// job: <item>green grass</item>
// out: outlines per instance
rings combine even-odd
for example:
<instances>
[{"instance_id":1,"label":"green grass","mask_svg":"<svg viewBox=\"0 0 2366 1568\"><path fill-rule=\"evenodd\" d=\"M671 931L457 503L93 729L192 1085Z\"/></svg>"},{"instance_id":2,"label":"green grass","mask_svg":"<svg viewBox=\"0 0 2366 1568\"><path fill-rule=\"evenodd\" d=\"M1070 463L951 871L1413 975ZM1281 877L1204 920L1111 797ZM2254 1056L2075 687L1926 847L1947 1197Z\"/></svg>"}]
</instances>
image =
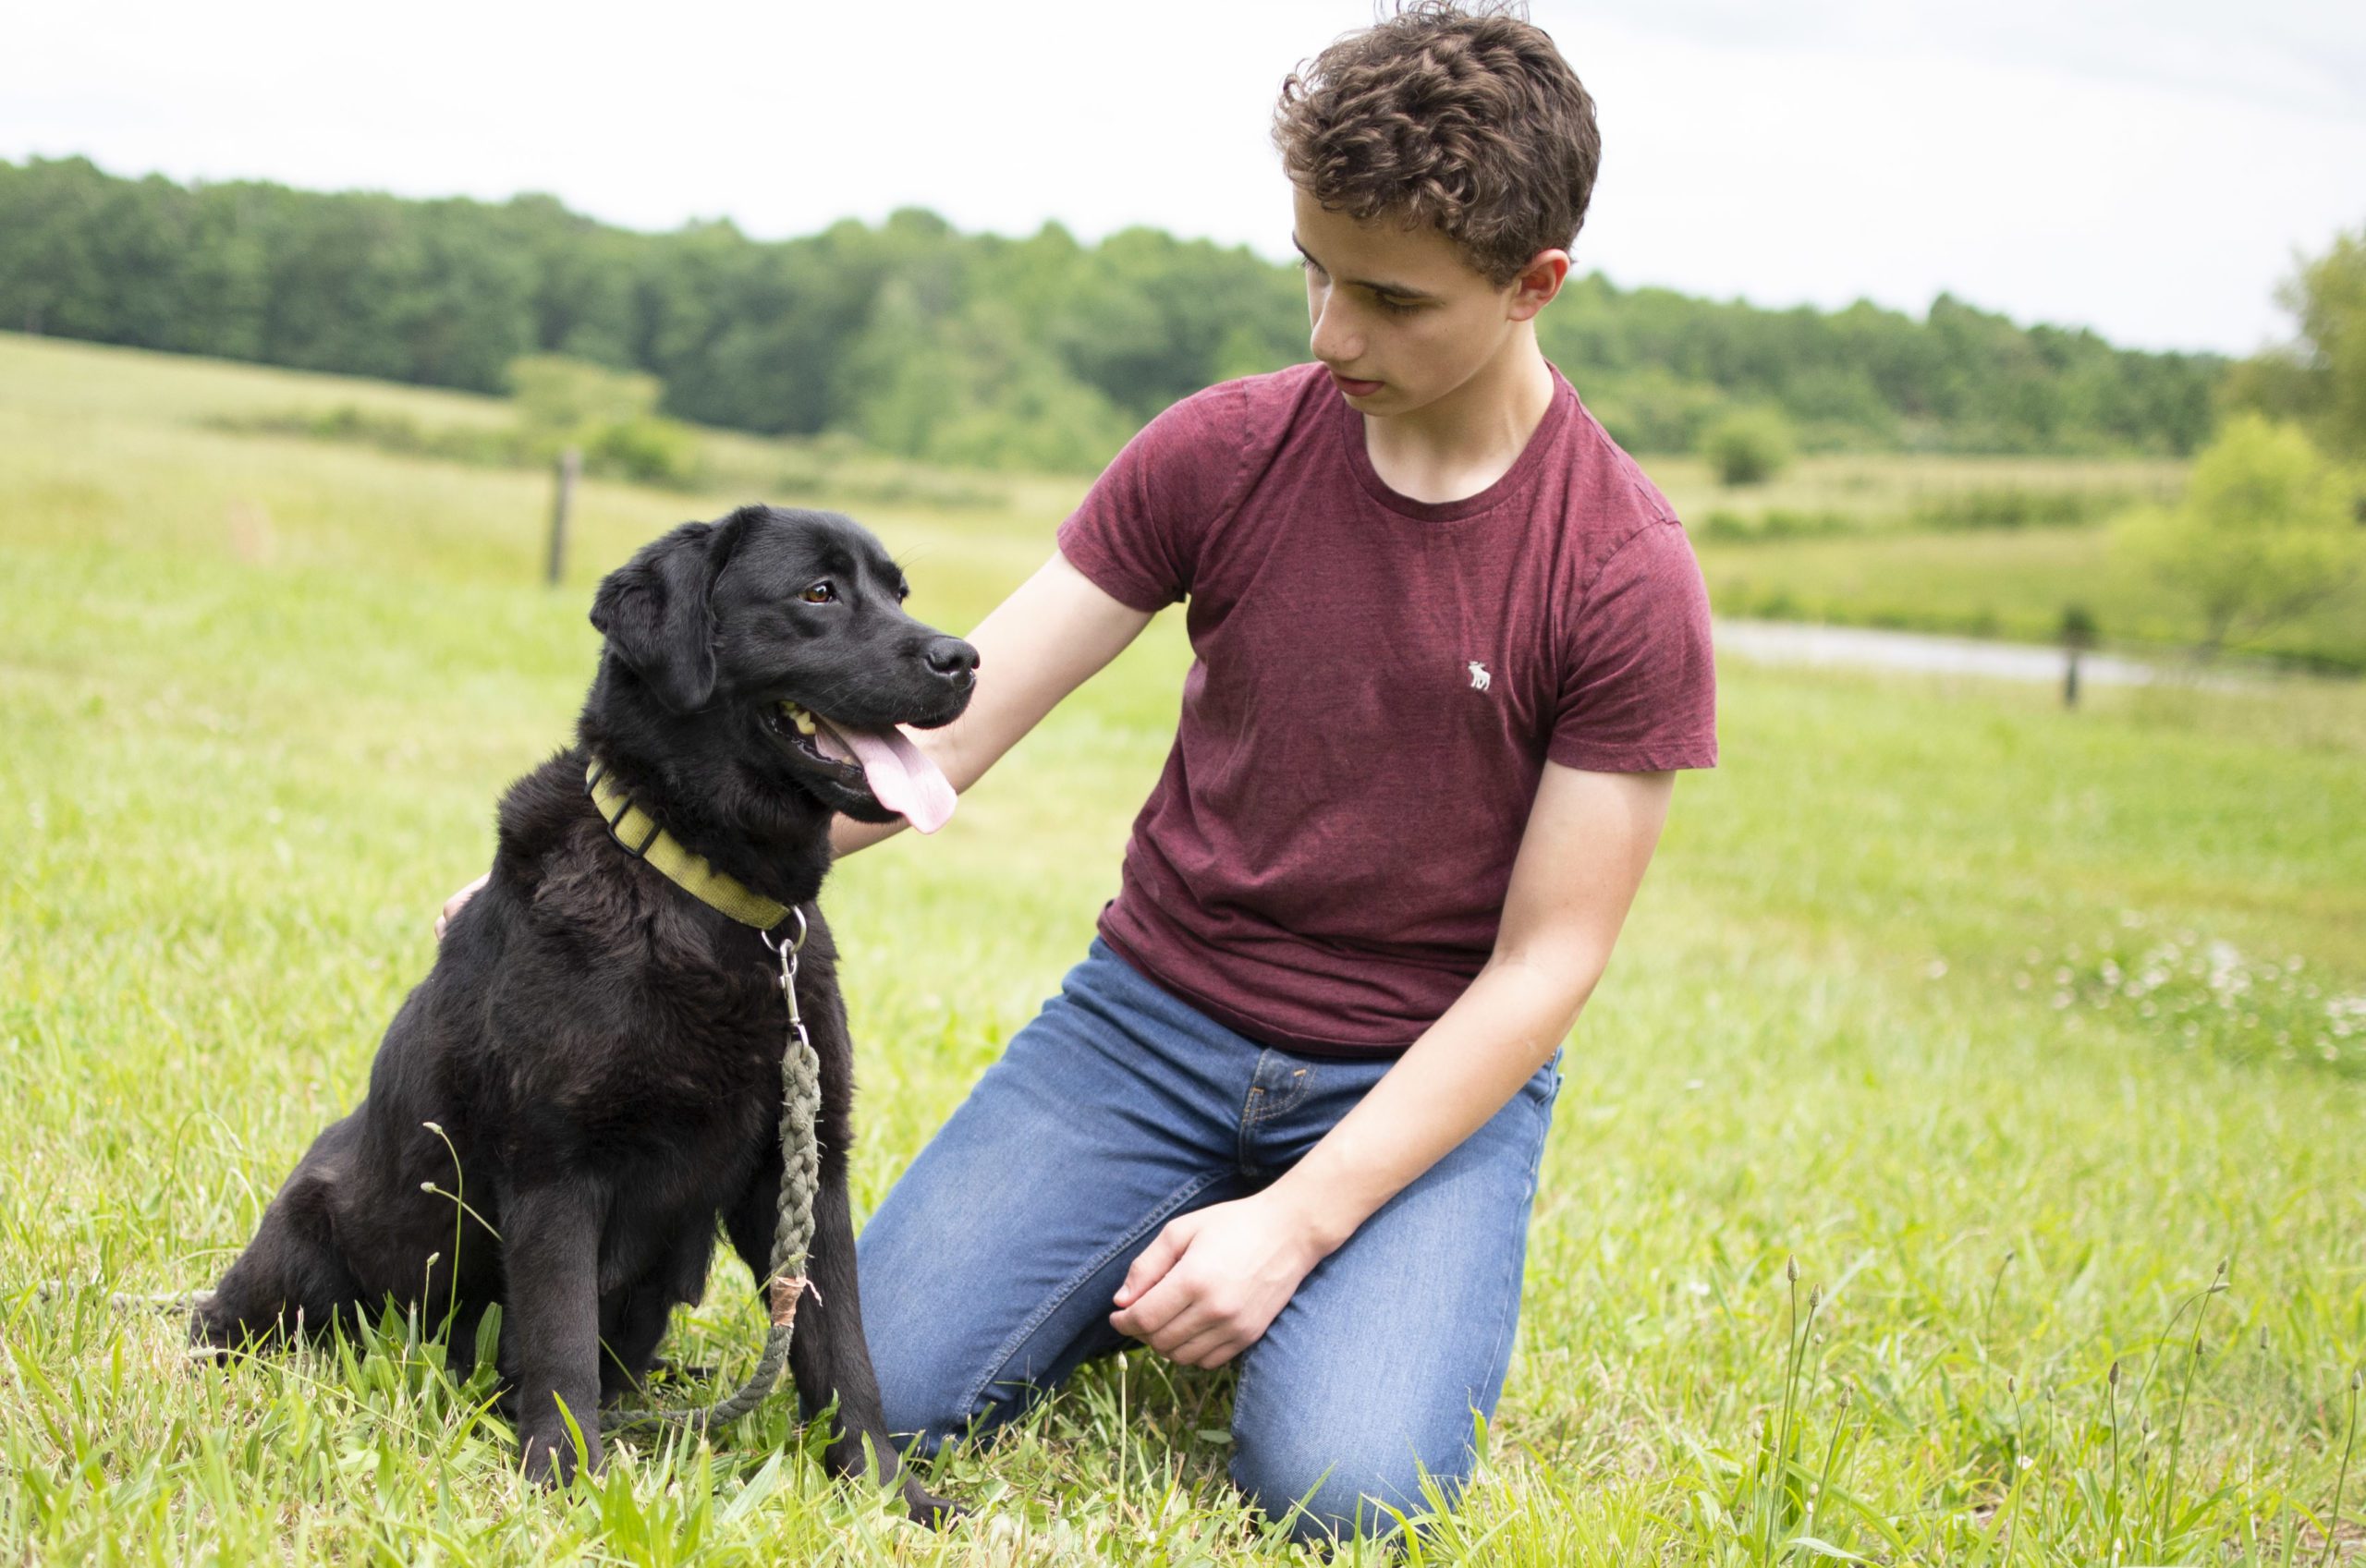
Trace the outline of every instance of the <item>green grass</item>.
<instances>
[{"instance_id":1,"label":"green grass","mask_svg":"<svg viewBox=\"0 0 2366 1568\"><path fill-rule=\"evenodd\" d=\"M1649 474L1696 531L1714 539L1751 538L1768 533L1770 518L1789 517L1795 526L1857 538L1922 529L2030 529L2095 517L2137 502L2173 502L2184 487L2186 462L2157 458L2048 458L1876 454L1818 454L1799 458L1765 483L1722 485L1705 457L1656 456L1646 463Z\"/></svg>"},{"instance_id":2,"label":"green grass","mask_svg":"<svg viewBox=\"0 0 2366 1568\"><path fill-rule=\"evenodd\" d=\"M2054 641L2067 606L2079 603L2097 618L2105 643L2138 652L2170 653L2201 640L2201 616L2113 550L2112 524L2135 506L2174 504L2182 493L2188 464L2174 460L1821 455L1803 458L1767 485L1721 487L1700 458L1653 458L1645 466L1688 523L1719 614L1901 628L2030 641ZM2366 675L2366 582L2360 582L2248 645L2243 651L2327 671Z\"/></svg>"},{"instance_id":3,"label":"green grass","mask_svg":"<svg viewBox=\"0 0 2366 1568\"><path fill-rule=\"evenodd\" d=\"M1698 552L1719 613L1958 633L2030 641L2053 641L2068 604L2082 604L2096 617L2107 645L2169 655L2199 640L2199 616L2120 560L2111 547L2107 523L2087 527L2006 532L1916 533L1865 539L1802 539L1747 546L1702 541ZM2337 672L2366 673L2366 583L2360 583L2249 645L2245 650Z\"/></svg>"},{"instance_id":4,"label":"green grass","mask_svg":"<svg viewBox=\"0 0 2366 1568\"><path fill-rule=\"evenodd\" d=\"M2366 1340L2366 692L2341 684L2101 692L2074 714L2037 689L1728 666L1722 673L1723 767L1681 781L1669 829L1611 969L1574 1035L1535 1219L1519 1343L1482 1477L1423 1560L1516 1564L1811 1562L1803 1537L1882 1562L2318 1562ZM357 1098L383 1024L432 960L434 907L486 862L497 791L566 738L597 646L583 614L597 574L666 524L738 501L587 485L570 581L538 586L543 482L295 438L223 435L203 421L241 411L373 402L429 421L469 400L270 371L0 338L0 1557L28 1562L1230 1562L1281 1561L1222 1480L1229 1375L1172 1368L1144 1352L1092 1368L996 1448L946 1460L937 1482L984 1517L945 1538L896 1525L879 1500L828 1485L775 1406L705 1447L621 1443L606 1474L564 1498L521 1488L499 1422L434 1371L440 1346L394 1321L367 1355L316 1350L217 1372L184 1361L170 1324L30 1291L43 1278L150 1292L203 1283L238 1245L308 1137ZM862 1079L856 1202L866 1211L1082 949L1132 815L1164 757L1187 649L1170 615L974 791L945 834L891 841L833 875ZM1060 495L1019 488L1007 507L865 509L911 568L918 614L964 627L1047 553ZM734 1265L677 1331L688 1358L744 1368L762 1333ZM2363 1463L2351 1464L2337 1554L2360 1556Z\"/></svg>"}]
</instances>

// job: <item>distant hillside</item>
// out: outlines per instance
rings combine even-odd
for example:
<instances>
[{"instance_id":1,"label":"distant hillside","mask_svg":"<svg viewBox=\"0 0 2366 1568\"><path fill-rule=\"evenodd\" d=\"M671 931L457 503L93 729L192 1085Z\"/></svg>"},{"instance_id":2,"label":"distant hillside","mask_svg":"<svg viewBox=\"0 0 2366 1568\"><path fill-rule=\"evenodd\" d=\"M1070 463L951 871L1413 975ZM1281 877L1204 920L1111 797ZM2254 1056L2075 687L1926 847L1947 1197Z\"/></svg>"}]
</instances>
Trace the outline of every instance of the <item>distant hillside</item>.
<instances>
[{"instance_id":1,"label":"distant hillside","mask_svg":"<svg viewBox=\"0 0 2366 1568\"><path fill-rule=\"evenodd\" d=\"M1024 240L959 233L928 212L900 211L876 228L849 219L811 237L763 243L719 222L655 236L606 226L532 194L503 203L307 192L254 181L196 186L113 176L81 158L0 164L0 322L22 331L482 391L498 390L513 358L559 352L662 378L665 410L687 419L767 433L849 432L888 451L951 464L1090 471L1161 407L1210 383L1304 359L1305 309L1297 271L1250 252L1136 228L1088 248L1055 225ZM1779 408L1810 449L2084 454L2185 454L2205 435L2216 357L2117 350L2090 332L2018 325L1942 296L1921 321L1862 302L1840 311L1773 310L1614 286L1599 274L1576 279L1540 322L1543 346L1622 442L1640 451L1689 451L1709 423L1738 406Z\"/></svg>"}]
</instances>

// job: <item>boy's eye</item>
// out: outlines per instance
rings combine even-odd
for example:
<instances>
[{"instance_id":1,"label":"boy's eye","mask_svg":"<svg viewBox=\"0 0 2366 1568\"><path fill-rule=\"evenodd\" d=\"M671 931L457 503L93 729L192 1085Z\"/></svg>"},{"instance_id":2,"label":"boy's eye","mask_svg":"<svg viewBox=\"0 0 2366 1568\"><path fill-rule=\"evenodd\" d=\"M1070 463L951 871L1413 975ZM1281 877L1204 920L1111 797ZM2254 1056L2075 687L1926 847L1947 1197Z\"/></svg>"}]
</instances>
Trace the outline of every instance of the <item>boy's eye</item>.
<instances>
[{"instance_id":1,"label":"boy's eye","mask_svg":"<svg viewBox=\"0 0 2366 1568\"><path fill-rule=\"evenodd\" d=\"M1375 302L1384 312L1399 315L1411 312L1418 308L1414 303L1392 298L1386 296L1374 296Z\"/></svg>"},{"instance_id":2,"label":"boy's eye","mask_svg":"<svg viewBox=\"0 0 2366 1568\"><path fill-rule=\"evenodd\" d=\"M835 602L837 596L834 584L826 578L812 584L803 590L800 598L807 603L822 604Z\"/></svg>"}]
</instances>

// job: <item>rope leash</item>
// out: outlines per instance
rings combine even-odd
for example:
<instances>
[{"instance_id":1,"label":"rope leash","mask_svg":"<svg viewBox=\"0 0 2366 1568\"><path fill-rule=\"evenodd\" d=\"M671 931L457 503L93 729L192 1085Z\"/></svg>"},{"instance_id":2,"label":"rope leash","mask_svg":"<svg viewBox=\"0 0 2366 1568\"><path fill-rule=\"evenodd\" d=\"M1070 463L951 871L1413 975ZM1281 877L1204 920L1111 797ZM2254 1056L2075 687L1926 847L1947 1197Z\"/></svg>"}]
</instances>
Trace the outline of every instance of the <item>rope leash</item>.
<instances>
[{"instance_id":1,"label":"rope leash","mask_svg":"<svg viewBox=\"0 0 2366 1568\"><path fill-rule=\"evenodd\" d=\"M110 1293L104 1298L110 1308L121 1311L150 1311L167 1314L192 1311L213 1296L211 1289L183 1293ZM34 1298L43 1304L80 1294L81 1288L64 1282L51 1281L39 1283L34 1288Z\"/></svg>"},{"instance_id":2,"label":"rope leash","mask_svg":"<svg viewBox=\"0 0 2366 1568\"><path fill-rule=\"evenodd\" d=\"M814 1226L813 1209L819 1183L819 1149L816 1127L820 1100L820 1064L799 1010L795 989L799 954L809 933L802 909L791 907L799 927L794 940L776 944L768 931L759 933L766 947L777 954L788 1016L788 1034L782 1066L784 1101L780 1135L784 1168L776 1206L776 1227L766 1282L771 1325L756 1368L739 1389L710 1406L677 1409L604 1412L600 1423L603 1431L627 1431L677 1426L700 1432L726 1425L753 1411L774 1391L786 1364L799 1301L811 1285L806 1271Z\"/></svg>"}]
</instances>

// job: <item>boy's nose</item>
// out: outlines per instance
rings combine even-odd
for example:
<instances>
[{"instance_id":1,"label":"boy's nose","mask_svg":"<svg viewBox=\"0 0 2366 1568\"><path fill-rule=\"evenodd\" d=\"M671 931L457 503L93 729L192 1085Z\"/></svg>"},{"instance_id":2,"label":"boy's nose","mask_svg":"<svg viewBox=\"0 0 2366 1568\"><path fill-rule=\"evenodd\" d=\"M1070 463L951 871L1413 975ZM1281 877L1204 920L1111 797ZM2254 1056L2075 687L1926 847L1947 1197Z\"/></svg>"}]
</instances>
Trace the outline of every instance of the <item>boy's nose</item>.
<instances>
[{"instance_id":1,"label":"boy's nose","mask_svg":"<svg viewBox=\"0 0 2366 1568\"><path fill-rule=\"evenodd\" d=\"M1310 341L1311 352L1314 358L1329 366L1351 364L1362 355L1363 346L1360 334L1349 332L1338 320L1335 310L1326 308L1313 322Z\"/></svg>"}]
</instances>

